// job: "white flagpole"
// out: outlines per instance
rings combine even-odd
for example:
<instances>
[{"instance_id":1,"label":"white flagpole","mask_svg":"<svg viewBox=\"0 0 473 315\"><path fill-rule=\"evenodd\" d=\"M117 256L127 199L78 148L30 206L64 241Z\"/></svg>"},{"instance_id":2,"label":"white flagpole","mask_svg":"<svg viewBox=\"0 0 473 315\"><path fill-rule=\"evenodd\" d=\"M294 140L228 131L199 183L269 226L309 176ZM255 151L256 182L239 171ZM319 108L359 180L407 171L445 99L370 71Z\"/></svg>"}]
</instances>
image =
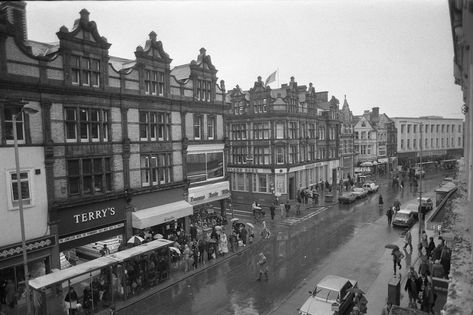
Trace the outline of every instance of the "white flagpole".
<instances>
[{"instance_id":1,"label":"white flagpole","mask_svg":"<svg viewBox=\"0 0 473 315\"><path fill-rule=\"evenodd\" d=\"M277 74L278 84L277 88L281 87L280 86L279 77L279 68L277 68Z\"/></svg>"}]
</instances>

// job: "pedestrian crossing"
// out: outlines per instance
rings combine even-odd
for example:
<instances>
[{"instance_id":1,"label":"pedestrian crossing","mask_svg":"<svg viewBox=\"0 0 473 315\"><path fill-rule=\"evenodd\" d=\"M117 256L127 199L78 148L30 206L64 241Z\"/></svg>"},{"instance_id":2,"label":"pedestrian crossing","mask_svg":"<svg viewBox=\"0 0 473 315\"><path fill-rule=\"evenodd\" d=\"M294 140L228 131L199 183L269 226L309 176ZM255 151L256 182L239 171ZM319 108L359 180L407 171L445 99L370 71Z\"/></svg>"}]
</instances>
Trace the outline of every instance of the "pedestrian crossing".
<instances>
[{"instance_id":1,"label":"pedestrian crossing","mask_svg":"<svg viewBox=\"0 0 473 315\"><path fill-rule=\"evenodd\" d=\"M278 223L280 224L290 226L307 220L319 214L324 212L330 208L323 206L319 207L319 206L315 208L315 210L308 213L301 217L292 217L284 218ZM237 218L243 221L254 221L253 213L249 211L245 210L241 210L233 209L233 217L231 211L228 209L226 213L228 218ZM276 220L279 216L279 211L276 216ZM266 216L269 221L270 217Z\"/></svg>"},{"instance_id":2,"label":"pedestrian crossing","mask_svg":"<svg viewBox=\"0 0 473 315\"><path fill-rule=\"evenodd\" d=\"M329 208L324 206L325 207L318 207L315 212L311 212L301 217L291 217L283 219L280 223L281 224L289 226L291 226L310 219L311 218L321 213L325 212Z\"/></svg>"}]
</instances>

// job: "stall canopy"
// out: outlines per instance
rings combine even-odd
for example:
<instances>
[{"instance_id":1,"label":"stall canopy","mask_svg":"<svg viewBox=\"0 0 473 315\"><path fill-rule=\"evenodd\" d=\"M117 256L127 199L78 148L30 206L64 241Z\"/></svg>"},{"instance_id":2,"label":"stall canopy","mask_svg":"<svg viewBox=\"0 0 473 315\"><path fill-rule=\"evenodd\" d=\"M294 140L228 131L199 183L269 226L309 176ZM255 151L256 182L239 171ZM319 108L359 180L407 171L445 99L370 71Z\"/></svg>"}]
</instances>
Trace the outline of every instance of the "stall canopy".
<instances>
[{"instance_id":1,"label":"stall canopy","mask_svg":"<svg viewBox=\"0 0 473 315\"><path fill-rule=\"evenodd\" d=\"M102 269L102 268L122 262L127 259L173 244L171 240L159 239L128 249L109 255L104 256L87 262L82 263L72 267L38 277L29 281L30 286L35 289L45 288L55 284L65 282L63 281L71 280L82 275L91 273L91 272Z\"/></svg>"},{"instance_id":2,"label":"stall canopy","mask_svg":"<svg viewBox=\"0 0 473 315\"><path fill-rule=\"evenodd\" d=\"M178 219L182 217L188 216L193 214L193 206L187 202L183 200L180 201L137 211L132 213L132 224L133 228L142 229L168 222Z\"/></svg>"}]
</instances>

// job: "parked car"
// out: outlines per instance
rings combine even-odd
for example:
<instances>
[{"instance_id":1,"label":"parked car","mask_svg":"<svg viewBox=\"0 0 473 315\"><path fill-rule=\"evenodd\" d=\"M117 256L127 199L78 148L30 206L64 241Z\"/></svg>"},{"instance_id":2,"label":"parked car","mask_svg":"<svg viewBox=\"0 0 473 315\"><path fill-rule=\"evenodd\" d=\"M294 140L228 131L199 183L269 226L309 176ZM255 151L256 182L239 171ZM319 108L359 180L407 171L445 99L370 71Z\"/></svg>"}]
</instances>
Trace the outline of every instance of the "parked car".
<instances>
[{"instance_id":1,"label":"parked car","mask_svg":"<svg viewBox=\"0 0 473 315\"><path fill-rule=\"evenodd\" d=\"M413 212L414 214L415 219L417 219L419 218L418 213L419 215L419 204L417 203L411 203L406 205L402 208L409 210Z\"/></svg>"},{"instance_id":2,"label":"parked car","mask_svg":"<svg viewBox=\"0 0 473 315\"><path fill-rule=\"evenodd\" d=\"M369 193L373 193L378 191L380 186L373 182L367 182L363 184L362 188L363 188Z\"/></svg>"},{"instance_id":3,"label":"parked car","mask_svg":"<svg viewBox=\"0 0 473 315\"><path fill-rule=\"evenodd\" d=\"M357 199L359 199L367 197L368 192L363 188L361 187L356 187L352 189L352 193L355 194Z\"/></svg>"},{"instance_id":4,"label":"parked car","mask_svg":"<svg viewBox=\"0 0 473 315\"><path fill-rule=\"evenodd\" d=\"M408 209L400 209L395 215L392 222L393 226L406 227L411 227L415 222L415 216L414 212Z\"/></svg>"},{"instance_id":5,"label":"parked car","mask_svg":"<svg viewBox=\"0 0 473 315\"><path fill-rule=\"evenodd\" d=\"M429 211L433 209L433 202L431 198L427 197L422 197L422 199L420 203L421 207L421 210ZM419 198L418 196L417 201L419 203L420 196Z\"/></svg>"},{"instance_id":6,"label":"parked car","mask_svg":"<svg viewBox=\"0 0 473 315\"><path fill-rule=\"evenodd\" d=\"M357 198L357 196L352 192L345 192L347 193L343 193L339 198L338 197L339 203L343 203L348 204L354 202Z\"/></svg>"},{"instance_id":7,"label":"parked car","mask_svg":"<svg viewBox=\"0 0 473 315\"><path fill-rule=\"evenodd\" d=\"M354 295L352 288L357 288L357 281L334 275L328 275L318 283L313 291L309 291L310 295L308 298L299 310L299 315L333 315L336 310L338 315L346 313L352 304Z\"/></svg>"}]
</instances>

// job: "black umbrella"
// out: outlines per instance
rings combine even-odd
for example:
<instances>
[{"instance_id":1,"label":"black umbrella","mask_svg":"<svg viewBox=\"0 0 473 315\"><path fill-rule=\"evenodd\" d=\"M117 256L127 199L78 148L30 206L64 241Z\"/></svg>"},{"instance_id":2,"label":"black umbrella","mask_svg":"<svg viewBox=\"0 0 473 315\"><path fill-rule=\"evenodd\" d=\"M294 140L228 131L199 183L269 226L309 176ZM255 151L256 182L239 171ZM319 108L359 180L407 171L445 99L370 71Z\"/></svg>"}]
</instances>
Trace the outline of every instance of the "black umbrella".
<instances>
[{"instance_id":1,"label":"black umbrella","mask_svg":"<svg viewBox=\"0 0 473 315\"><path fill-rule=\"evenodd\" d=\"M399 249L399 246L394 244L388 244L384 246L386 247L384 248L393 249L397 249L395 248Z\"/></svg>"},{"instance_id":2,"label":"black umbrella","mask_svg":"<svg viewBox=\"0 0 473 315\"><path fill-rule=\"evenodd\" d=\"M353 292L355 294L365 294L364 291L363 292L360 288L356 287L353 287L347 290L349 292Z\"/></svg>"}]
</instances>

